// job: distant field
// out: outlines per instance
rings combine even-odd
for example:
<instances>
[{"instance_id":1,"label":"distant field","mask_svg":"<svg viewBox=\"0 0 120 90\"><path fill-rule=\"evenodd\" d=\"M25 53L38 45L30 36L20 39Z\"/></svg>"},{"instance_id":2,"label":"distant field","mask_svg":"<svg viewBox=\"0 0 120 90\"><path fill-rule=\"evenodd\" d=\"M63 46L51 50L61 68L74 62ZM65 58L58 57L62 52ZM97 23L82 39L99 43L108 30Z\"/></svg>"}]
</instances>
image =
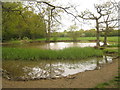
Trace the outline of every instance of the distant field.
<instances>
[{"instance_id":1,"label":"distant field","mask_svg":"<svg viewBox=\"0 0 120 90\"><path fill-rule=\"evenodd\" d=\"M91 40L96 40L96 37L80 37L76 40L86 40L84 41ZM118 42L118 37L108 37L108 41ZM58 37L57 40L73 40L71 38L67 37ZM35 39L37 40L44 41L46 39L44 38L40 39ZM104 39L104 37L99 37L101 38L99 39L103 41ZM53 38L52 38L49 40L53 40Z\"/></svg>"}]
</instances>

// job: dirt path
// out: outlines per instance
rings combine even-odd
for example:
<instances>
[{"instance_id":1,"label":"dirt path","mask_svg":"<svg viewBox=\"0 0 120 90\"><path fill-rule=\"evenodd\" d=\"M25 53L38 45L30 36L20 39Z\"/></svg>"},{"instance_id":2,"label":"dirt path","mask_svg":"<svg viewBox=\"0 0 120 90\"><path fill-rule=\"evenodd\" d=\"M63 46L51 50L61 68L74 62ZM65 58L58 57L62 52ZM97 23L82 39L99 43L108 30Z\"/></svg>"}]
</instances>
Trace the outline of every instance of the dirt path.
<instances>
[{"instance_id":1,"label":"dirt path","mask_svg":"<svg viewBox=\"0 0 120 90\"><path fill-rule=\"evenodd\" d=\"M58 79L48 80L44 80L28 81L9 81L5 79L4 78L2 82L3 82L2 86L3 84L3 88L92 88L96 86L97 84L109 81L109 80L114 79L112 78L118 74L118 60L114 60L113 63L109 63L109 64L103 66L100 70L88 71L80 73L77 74L73 76L75 78L64 78Z\"/></svg>"}]
</instances>

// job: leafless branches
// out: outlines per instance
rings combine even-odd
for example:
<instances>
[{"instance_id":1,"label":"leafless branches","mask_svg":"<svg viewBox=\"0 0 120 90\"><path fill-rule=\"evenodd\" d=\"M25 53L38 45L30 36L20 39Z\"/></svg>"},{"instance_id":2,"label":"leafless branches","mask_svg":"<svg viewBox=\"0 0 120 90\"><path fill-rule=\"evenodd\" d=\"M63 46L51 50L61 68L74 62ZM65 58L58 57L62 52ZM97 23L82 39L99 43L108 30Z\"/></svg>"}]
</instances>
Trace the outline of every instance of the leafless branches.
<instances>
[{"instance_id":1,"label":"leafless branches","mask_svg":"<svg viewBox=\"0 0 120 90\"><path fill-rule=\"evenodd\" d=\"M35 1L38 3L43 3L51 7L51 16L53 12L55 9L60 9L67 13L68 14L72 16L80 22L77 16L67 10L72 7L65 7L57 6L53 5L48 2L42 1ZM74 6L74 8L75 8L75 7ZM55 17L54 16L54 18L55 18ZM58 20L57 19L57 21L58 21Z\"/></svg>"},{"instance_id":2,"label":"leafless branches","mask_svg":"<svg viewBox=\"0 0 120 90\"><path fill-rule=\"evenodd\" d=\"M115 11L116 13L116 9L114 8L116 8L113 3L114 2L105 2L107 3L99 4L94 5L95 10L96 8L97 16L96 14L91 12L88 10L85 11L80 13L78 16L79 17L85 20L95 20L96 22L97 37L97 46L99 46L99 38L100 24L105 24L105 30L109 30L107 29L116 27L117 23L116 21L118 20L115 14L116 14ZM112 23L115 22L114 24Z\"/></svg>"}]
</instances>

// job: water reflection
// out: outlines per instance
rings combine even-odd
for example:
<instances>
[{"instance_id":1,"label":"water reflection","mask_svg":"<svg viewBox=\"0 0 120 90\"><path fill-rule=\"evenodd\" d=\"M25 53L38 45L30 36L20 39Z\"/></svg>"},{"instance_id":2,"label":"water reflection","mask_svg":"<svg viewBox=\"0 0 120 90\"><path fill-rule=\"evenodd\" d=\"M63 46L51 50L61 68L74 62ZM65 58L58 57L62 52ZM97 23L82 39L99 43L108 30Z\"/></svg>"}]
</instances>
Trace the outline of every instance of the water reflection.
<instances>
[{"instance_id":1,"label":"water reflection","mask_svg":"<svg viewBox=\"0 0 120 90\"><path fill-rule=\"evenodd\" d=\"M36 43L22 44L12 44L2 45L4 46L8 47L6 46L11 47L17 47L28 48L32 47L30 48L38 48L47 49L51 49L55 50L62 49L70 47L92 47L96 46L96 43L88 43L74 42L56 42L52 43ZM100 45L103 45L102 41L101 43L100 41Z\"/></svg>"},{"instance_id":2,"label":"water reflection","mask_svg":"<svg viewBox=\"0 0 120 90\"><path fill-rule=\"evenodd\" d=\"M17 78L15 77L20 77L18 78L22 80L29 79L34 79L49 78L54 78L66 76L75 74L81 72L83 72L89 70L100 69L102 65L103 64L107 63L111 63L112 61L112 57L106 56L102 57L104 58L92 58L88 60L84 60L72 61L66 61L68 62L60 61L51 62L47 63L49 62L47 61L43 63L42 61L38 62L37 63L39 64L35 64L31 66L30 67L30 62L28 66L28 63L24 65L23 65L20 67L18 68L22 68L19 70L22 70L21 73L22 71L21 75L18 76L17 75L18 74L15 74L16 76L15 76L13 77L11 74L9 78L14 78L17 80ZM11 71L10 68L6 69L8 68L2 68L5 70L8 72L10 73L8 74L12 73L9 71ZM16 67L17 69L18 64L20 66L17 60L17 66L16 66L12 68L11 68L13 71ZM5 67L9 67L9 66L5 66L8 64L6 62L6 65L4 63ZM32 65L34 62L31 62ZM16 61L13 62L16 63ZM17 73L17 72L13 72L16 73ZM23 74L24 72L24 76Z\"/></svg>"}]
</instances>

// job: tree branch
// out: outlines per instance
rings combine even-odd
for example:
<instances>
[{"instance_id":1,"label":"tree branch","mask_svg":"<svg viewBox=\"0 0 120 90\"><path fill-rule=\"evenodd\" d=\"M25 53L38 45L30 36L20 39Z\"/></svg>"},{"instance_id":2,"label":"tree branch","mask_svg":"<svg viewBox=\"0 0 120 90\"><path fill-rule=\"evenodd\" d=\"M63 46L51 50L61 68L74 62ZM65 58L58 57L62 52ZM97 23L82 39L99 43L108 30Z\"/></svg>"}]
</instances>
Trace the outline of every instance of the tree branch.
<instances>
[{"instance_id":1,"label":"tree branch","mask_svg":"<svg viewBox=\"0 0 120 90\"><path fill-rule=\"evenodd\" d=\"M37 3L42 3L46 4L51 7L52 7L51 11L52 11L57 8L64 10L66 13L71 15L80 22L78 18L77 19L77 15L76 17L73 13L67 11L66 9L69 9L71 7L66 7L56 6L44 1L37 1Z\"/></svg>"}]
</instances>

